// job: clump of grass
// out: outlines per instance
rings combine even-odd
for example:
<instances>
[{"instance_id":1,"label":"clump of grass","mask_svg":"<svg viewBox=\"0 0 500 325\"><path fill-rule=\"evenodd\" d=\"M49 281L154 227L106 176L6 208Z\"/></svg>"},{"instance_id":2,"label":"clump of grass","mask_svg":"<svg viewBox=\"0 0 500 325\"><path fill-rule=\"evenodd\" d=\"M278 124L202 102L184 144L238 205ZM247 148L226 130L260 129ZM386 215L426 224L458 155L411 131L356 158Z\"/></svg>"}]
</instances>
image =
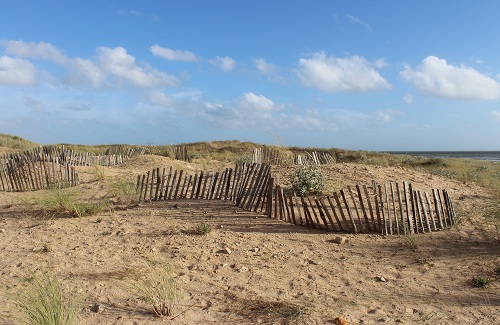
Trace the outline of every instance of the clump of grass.
<instances>
[{"instance_id":1,"label":"clump of grass","mask_svg":"<svg viewBox=\"0 0 500 325\"><path fill-rule=\"evenodd\" d=\"M177 301L177 290L175 281L172 270L169 266L164 266L159 264L153 265L152 263L149 267L149 272L139 279L132 283L132 288L135 294L139 295L139 298L150 305L153 312L160 317L170 316L173 314Z\"/></svg>"},{"instance_id":2,"label":"clump of grass","mask_svg":"<svg viewBox=\"0 0 500 325\"><path fill-rule=\"evenodd\" d=\"M97 163L93 165L92 170L95 177L97 181L101 181L105 179L105 168Z\"/></svg>"},{"instance_id":3,"label":"clump of grass","mask_svg":"<svg viewBox=\"0 0 500 325\"><path fill-rule=\"evenodd\" d=\"M50 217L50 218L58 216L79 217L84 217L100 213L110 208L109 203L105 201L91 202L83 201L78 198L75 191L68 189L61 189L56 188L45 191L43 194L34 197L33 201L26 200L21 203L29 210L35 213Z\"/></svg>"},{"instance_id":4,"label":"clump of grass","mask_svg":"<svg viewBox=\"0 0 500 325\"><path fill-rule=\"evenodd\" d=\"M314 194L321 194L324 188L324 177L322 172L318 165L312 164L308 164L306 165L302 165L297 168L295 172L292 176L291 182L293 190L304 196Z\"/></svg>"},{"instance_id":5,"label":"clump of grass","mask_svg":"<svg viewBox=\"0 0 500 325\"><path fill-rule=\"evenodd\" d=\"M135 182L125 177L122 177L110 184L110 194L117 199L120 203L129 205L132 204L137 203L138 199L138 195Z\"/></svg>"},{"instance_id":6,"label":"clump of grass","mask_svg":"<svg viewBox=\"0 0 500 325\"><path fill-rule=\"evenodd\" d=\"M77 320L79 311L79 305L74 297L64 293L60 284L56 277L45 272L39 275L34 275L28 279L29 283L26 289L18 294L15 300L18 307L24 316L20 320L23 324L38 325L68 325L75 324Z\"/></svg>"},{"instance_id":7,"label":"clump of grass","mask_svg":"<svg viewBox=\"0 0 500 325\"><path fill-rule=\"evenodd\" d=\"M483 276L476 276L478 277L474 277L471 281L473 286L477 288L482 288L484 289L489 287L491 282L492 281L488 278Z\"/></svg>"},{"instance_id":8,"label":"clump of grass","mask_svg":"<svg viewBox=\"0 0 500 325\"><path fill-rule=\"evenodd\" d=\"M197 229L197 233L201 235L206 235L210 233L213 229L212 228L209 224L205 223L200 223L202 224L199 224Z\"/></svg>"},{"instance_id":9,"label":"clump of grass","mask_svg":"<svg viewBox=\"0 0 500 325\"><path fill-rule=\"evenodd\" d=\"M417 250L419 245L418 243L417 236L409 231L407 231L405 236L404 237L404 246L409 249L413 251L415 251Z\"/></svg>"}]
</instances>

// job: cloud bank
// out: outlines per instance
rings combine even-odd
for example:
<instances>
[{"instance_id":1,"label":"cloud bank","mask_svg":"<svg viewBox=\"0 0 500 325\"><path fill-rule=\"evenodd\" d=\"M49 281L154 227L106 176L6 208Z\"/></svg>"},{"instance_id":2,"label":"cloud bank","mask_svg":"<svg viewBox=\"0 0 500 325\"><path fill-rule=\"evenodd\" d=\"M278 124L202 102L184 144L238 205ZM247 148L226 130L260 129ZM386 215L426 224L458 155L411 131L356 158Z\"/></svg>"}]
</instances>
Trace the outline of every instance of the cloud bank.
<instances>
[{"instance_id":1,"label":"cloud bank","mask_svg":"<svg viewBox=\"0 0 500 325\"><path fill-rule=\"evenodd\" d=\"M500 83L489 77L482 74L471 67L449 65L446 60L433 56L427 56L418 67L414 69L407 64L402 72L401 70L400 76L414 86L422 94L461 100L495 100L500 99Z\"/></svg>"}]
</instances>

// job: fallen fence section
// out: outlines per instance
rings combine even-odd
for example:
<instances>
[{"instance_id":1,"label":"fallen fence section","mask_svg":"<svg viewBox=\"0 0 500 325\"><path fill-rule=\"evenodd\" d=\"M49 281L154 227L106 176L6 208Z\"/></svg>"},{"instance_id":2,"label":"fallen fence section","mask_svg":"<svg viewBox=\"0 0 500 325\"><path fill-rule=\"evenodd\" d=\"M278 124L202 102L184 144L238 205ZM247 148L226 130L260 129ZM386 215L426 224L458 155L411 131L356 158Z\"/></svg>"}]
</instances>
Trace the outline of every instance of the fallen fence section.
<instances>
[{"instance_id":1,"label":"fallen fence section","mask_svg":"<svg viewBox=\"0 0 500 325\"><path fill-rule=\"evenodd\" d=\"M371 186L349 186L339 192L335 192L331 195L320 197L300 197L293 193L287 192L279 186L269 190L269 196L273 196L273 207L267 210L268 216L298 225L306 226L327 231L355 233L377 233L386 235L424 233L436 231L447 228L456 223L456 214L450 196L446 190L432 190L432 195L413 189L411 184L404 182L401 186L397 184L381 185L373 182Z\"/></svg>"},{"instance_id":2,"label":"fallen fence section","mask_svg":"<svg viewBox=\"0 0 500 325\"><path fill-rule=\"evenodd\" d=\"M51 188L62 188L75 186L79 184L79 179L74 167L67 164L60 164L56 162L39 161L35 162L30 161L18 162L12 160L0 166L0 186L1 190L11 192L27 191Z\"/></svg>"},{"instance_id":3,"label":"fallen fence section","mask_svg":"<svg viewBox=\"0 0 500 325\"><path fill-rule=\"evenodd\" d=\"M200 172L190 176L182 170L162 169L157 168L137 177L136 187L139 201L167 200L180 198L195 199L211 199L232 200L239 208L265 214L269 217L298 225L329 231L355 233L376 233L389 235L423 233L441 230L449 227L456 223L456 215L450 196L446 190L432 190L432 195L415 189L407 182L385 185L373 183L369 186L363 185L350 186L331 195L316 197L301 197L277 185L271 174L269 165L255 163L236 165L235 169L228 168L221 172Z\"/></svg>"}]
</instances>

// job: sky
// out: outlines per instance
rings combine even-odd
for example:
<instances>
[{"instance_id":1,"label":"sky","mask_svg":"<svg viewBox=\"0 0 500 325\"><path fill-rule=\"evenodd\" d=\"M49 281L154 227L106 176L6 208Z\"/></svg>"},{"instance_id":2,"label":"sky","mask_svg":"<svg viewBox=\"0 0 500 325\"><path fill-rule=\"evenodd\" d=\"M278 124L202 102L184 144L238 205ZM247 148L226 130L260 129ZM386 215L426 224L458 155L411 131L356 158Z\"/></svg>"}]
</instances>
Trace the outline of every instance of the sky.
<instances>
[{"instance_id":1,"label":"sky","mask_svg":"<svg viewBox=\"0 0 500 325\"><path fill-rule=\"evenodd\" d=\"M140 1L122 0L45 0L0 0L0 132L19 136L41 144L148 144L157 145L220 140L238 140L273 145L383 151L440 150L500 150L500 1L430 0L407 1L393 0L315 0L301 1L279 0L144 0Z\"/></svg>"}]
</instances>

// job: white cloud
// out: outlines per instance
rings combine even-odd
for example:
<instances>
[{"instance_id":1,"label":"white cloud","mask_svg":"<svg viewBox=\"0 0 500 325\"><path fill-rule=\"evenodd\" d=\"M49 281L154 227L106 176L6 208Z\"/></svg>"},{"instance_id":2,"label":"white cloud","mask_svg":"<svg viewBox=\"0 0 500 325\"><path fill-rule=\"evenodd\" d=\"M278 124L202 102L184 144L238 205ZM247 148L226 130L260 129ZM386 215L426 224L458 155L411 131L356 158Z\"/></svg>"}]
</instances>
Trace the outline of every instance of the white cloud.
<instances>
[{"instance_id":1,"label":"white cloud","mask_svg":"<svg viewBox=\"0 0 500 325\"><path fill-rule=\"evenodd\" d=\"M380 89L389 89L391 86L372 66L365 58L358 56L353 56L349 58L343 58L327 57L324 52L315 53L311 59L300 58L299 63L299 70L298 75L302 81L306 86L313 86L325 92L361 92Z\"/></svg>"},{"instance_id":2,"label":"white cloud","mask_svg":"<svg viewBox=\"0 0 500 325\"><path fill-rule=\"evenodd\" d=\"M374 63L375 67L379 68L380 69L387 67L388 63L387 64L387 59L385 58L379 58L381 59L377 59Z\"/></svg>"},{"instance_id":3,"label":"white cloud","mask_svg":"<svg viewBox=\"0 0 500 325\"><path fill-rule=\"evenodd\" d=\"M209 60L209 63L213 65L218 67L224 71L228 72L234 69L236 65L236 61L229 57L221 57L217 56L213 59Z\"/></svg>"},{"instance_id":4,"label":"white cloud","mask_svg":"<svg viewBox=\"0 0 500 325\"><path fill-rule=\"evenodd\" d=\"M162 58L167 60L176 61L197 61L198 59L196 55L190 51L176 50L171 49L162 47L156 44L150 48L150 49L153 54L154 55Z\"/></svg>"},{"instance_id":5,"label":"white cloud","mask_svg":"<svg viewBox=\"0 0 500 325\"><path fill-rule=\"evenodd\" d=\"M500 121L500 111L492 111L491 114L491 116L495 119Z\"/></svg>"},{"instance_id":6,"label":"white cloud","mask_svg":"<svg viewBox=\"0 0 500 325\"><path fill-rule=\"evenodd\" d=\"M424 94L454 99L469 100L495 100L500 98L500 83L491 78L484 75L472 68L464 66L456 66L450 65L443 59L438 58L434 56L427 56L416 69L406 66L404 70L400 72L401 77L410 83Z\"/></svg>"},{"instance_id":7,"label":"white cloud","mask_svg":"<svg viewBox=\"0 0 500 325\"><path fill-rule=\"evenodd\" d=\"M80 58L76 58L71 60L67 67L69 71L67 81L72 84L85 84L89 81L91 86L95 88L99 88L103 86L107 83L107 76L92 60Z\"/></svg>"},{"instance_id":8,"label":"white cloud","mask_svg":"<svg viewBox=\"0 0 500 325\"><path fill-rule=\"evenodd\" d=\"M392 121L395 116L400 116L404 114L400 111L387 109L386 110L382 110L378 111L375 112L376 119L381 122L388 122Z\"/></svg>"},{"instance_id":9,"label":"white cloud","mask_svg":"<svg viewBox=\"0 0 500 325\"><path fill-rule=\"evenodd\" d=\"M243 96L240 101L242 107L248 108L250 109L254 109L261 112L268 111L272 111L275 109L275 105L273 101L269 99L262 95L257 95L251 92L246 92Z\"/></svg>"},{"instance_id":10,"label":"white cloud","mask_svg":"<svg viewBox=\"0 0 500 325\"><path fill-rule=\"evenodd\" d=\"M163 72L161 72L148 66L142 68L136 65L135 57L127 53L126 49L119 47L114 48L100 47L97 49L98 55L98 61L102 70L122 80L129 82L133 85L140 87L174 86L179 84L178 79Z\"/></svg>"},{"instance_id":11,"label":"white cloud","mask_svg":"<svg viewBox=\"0 0 500 325\"><path fill-rule=\"evenodd\" d=\"M408 94L404 96L403 99L406 103L411 105L411 103L412 105L414 100L412 95L410 94Z\"/></svg>"},{"instance_id":12,"label":"white cloud","mask_svg":"<svg viewBox=\"0 0 500 325\"><path fill-rule=\"evenodd\" d=\"M372 31L372 30L371 26L366 23L359 18L355 16L350 15L346 15L346 16L352 23L359 24L363 26L364 26L366 31Z\"/></svg>"},{"instance_id":13,"label":"white cloud","mask_svg":"<svg viewBox=\"0 0 500 325\"><path fill-rule=\"evenodd\" d=\"M36 43L32 42L14 41L6 41L4 44L6 49L5 50L6 54L14 55L18 57L27 58L41 59L54 62L61 65L65 64L68 60L66 56L58 49L49 43L43 42Z\"/></svg>"},{"instance_id":14,"label":"white cloud","mask_svg":"<svg viewBox=\"0 0 500 325\"><path fill-rule=\"evenodd\" d=\"M266 62L265 59L261 58L257 58L253 60L254 63L256 68L261 72L267 75L272 74L274 74L276 69L276 66L272 64Z\"/></svg>"},{"instance_id":15,"label":"white cloud","mask_svg":"<svg viewBox=\"0 0 500 325\"><path fill-rule=\"evenodd\" d=\"M177 86L180 82L176 77L160 71L146 64L139 66L136 62L135 57L127 53L126 49L119 47L114 48L102 47L97 48L97 59L75 58L69 58L53 45L43 42L38 43L18 41L6 41L1 43L5 48L5 52L18 58L13 58L6 56L0 58L0 84L31 85L35 83L35 76L36 68L34 64L20 58L39 59L52 62L64 68L65 75L53 77L48 71L41 71L36 74L48 83L57 84L61 82L74 85L89 85L94 88L100 88L106 86L112 86L116 87L127 85L143 88L152 87Z\"/></svg>"},{"instance_id":16,"label":"white cloud","mask_svg":"<svg viewBox=\"0 0 500 325\"><path fill-rule=\"evenodd\" d=\"M173 105L172 100L168 98L165 94L159 91L152 91L149 95L149 100L153 105L166 107L170 107Z\"/></svg>"},{"instance_id":17,"label":"white cloud","mask_svg":"<svg viewBox=\"0 0 500 325\"><path fill-rule=\"evenodd\" d=\"M8 56L2 56L0 59L0 85L22 85L27 86L36 84L36 69L34 65L29 61L17 58L12 58Z\"/></svg>"}]
</instances>

